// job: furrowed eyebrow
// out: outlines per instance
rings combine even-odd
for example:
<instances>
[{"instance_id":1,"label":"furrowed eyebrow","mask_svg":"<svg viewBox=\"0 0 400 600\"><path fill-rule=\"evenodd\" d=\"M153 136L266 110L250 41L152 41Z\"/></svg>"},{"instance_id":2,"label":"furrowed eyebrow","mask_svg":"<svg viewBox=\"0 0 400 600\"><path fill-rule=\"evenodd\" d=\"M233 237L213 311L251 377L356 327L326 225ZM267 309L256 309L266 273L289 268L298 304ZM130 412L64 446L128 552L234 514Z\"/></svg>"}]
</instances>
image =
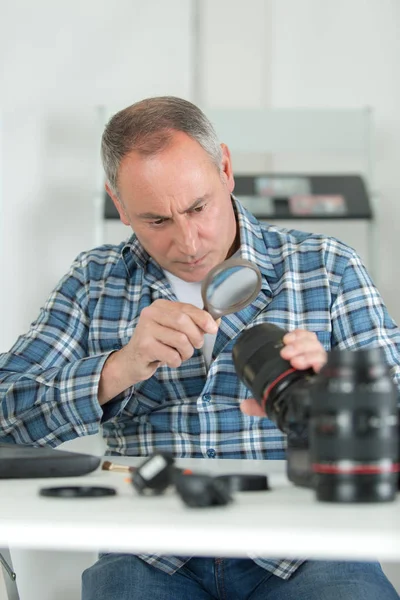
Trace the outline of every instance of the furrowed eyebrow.
<instances>
[{"instance_id":1,"label":"furrowed eyebrow","mask_svg":"<svg viewBox=\"0 0 400 600\"><path fill-rule=\"evenodd\" d=\"M141 213L137 215L137 217L144 220L151 219L155 220L162 219L168 219L172 217L148 212L146 213ZM196 200L187 208L179 214L184 214L189 212L193 210L198 206L208 199L209 195L208 193L202 197Z\"/></svg>"}]
</instances>

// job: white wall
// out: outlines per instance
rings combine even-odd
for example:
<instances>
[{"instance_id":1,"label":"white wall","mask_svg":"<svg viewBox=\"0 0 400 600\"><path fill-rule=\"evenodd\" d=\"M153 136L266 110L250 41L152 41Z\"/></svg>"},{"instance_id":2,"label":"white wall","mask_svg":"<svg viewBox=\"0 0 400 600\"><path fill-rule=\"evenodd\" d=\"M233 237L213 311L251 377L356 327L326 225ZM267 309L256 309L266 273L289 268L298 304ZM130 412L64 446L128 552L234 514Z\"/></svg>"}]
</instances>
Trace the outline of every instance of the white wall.
<instances>
[{"instance_id":1,"label":"white wall","mask_svg":"<svg viewBox=\"0 0 400 600\"><path fill-rule=\"evenodd\" d=\"M400 162L400 79L398 75L400 66L400 2L395 0L304 0L274 0L272 13L273 33L271 64L271 105L285 107L349 107L372 106L375 118L375 137L374 186L380 196L379 210L377 214L379 247L379 272L377 278L379 288L393 317L400 323L400 281L397 261L398 225L400 221L400 182L398 174Z\"/></svg>"},{"instance_id":2,"label":"white wall","mask_svg":"<svg viewBox=\"0 0 400 600\"><path fill-rule=\"evenodd\" d=\"M78 252L94 244L93 202L98 166L99 131L94 107L99 104L121 107L147 95L174 94L192 98L195 88L201 90L196 100L205 106L251 107L264 106L372 106L376 114L375 186L382 196L379 214L380 252L379 286L392 314L400 321L400 307L397 301L400 291L394 257L396 245L395 227L400 211L397 166L400 162L400 80L397 74L400 55L400 37L396 35L400 22L399 0L334 0L252 0L251 4L238 0L203 0L201 4L200 85L193 86L193 42L190 30L193 5L186 0L118 0L118 11L106 0L72 0L63 2L16 0L0 7L0 111L3 124L2 144L3 160L2 203L0 212L1 238L0 350L5 350L37 314L38 308Z\"/></svg>"},{"instance_id":3,"label":"white wall","mask_svg":"<svg viewBox=\"0 0 400 600\"><path fill-rule=\"evenodd\" d=\"M70 0L64 2L16 0L0 4L0 91L0 118L2 122L3 171L1 216L2 230L1 236L0 351L8 348L17 334L27 327L52 288L78 252L93 245L93 196L99 160L99 134L95 108L99 104L122 107L146 96L164 94L190 96L192 45L190 34L191 4L185 0L150 0L142 1L118 0L118 4L102 0Z\"/></svg>"}]
</instances>

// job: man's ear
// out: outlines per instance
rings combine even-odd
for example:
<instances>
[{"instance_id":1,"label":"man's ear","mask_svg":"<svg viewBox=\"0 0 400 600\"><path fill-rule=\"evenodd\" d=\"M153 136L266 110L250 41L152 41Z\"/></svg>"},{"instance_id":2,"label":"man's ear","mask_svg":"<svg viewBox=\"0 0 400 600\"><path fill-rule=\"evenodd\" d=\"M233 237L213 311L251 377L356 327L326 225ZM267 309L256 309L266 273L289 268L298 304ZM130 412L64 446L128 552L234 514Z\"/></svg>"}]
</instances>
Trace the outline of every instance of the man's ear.
<instances>
[{"instance_id":1,"label":"man's ear","mask_svg":"<svg viewBox=\"0 0 400 600\"><path fill-rule=\"evenodd\" d=\"M231 157L229 149L226 144L221 143L222 155L221 174L225 182L230 193L232 193L234 189L235 185Z\"/></svg>"},{"instance_id":2,"label":"man's ear","mask_svg":"<svg viewBox=\"0 0 400 600\"><path fill-rule=\"evenodd\" d=\"M113 193L108 183L106 183L105 188L108 194L112 200L119 214L120 219L124 225L130 226L130 222L124 206L117 196Z\"/></svg>"}]
</instances>

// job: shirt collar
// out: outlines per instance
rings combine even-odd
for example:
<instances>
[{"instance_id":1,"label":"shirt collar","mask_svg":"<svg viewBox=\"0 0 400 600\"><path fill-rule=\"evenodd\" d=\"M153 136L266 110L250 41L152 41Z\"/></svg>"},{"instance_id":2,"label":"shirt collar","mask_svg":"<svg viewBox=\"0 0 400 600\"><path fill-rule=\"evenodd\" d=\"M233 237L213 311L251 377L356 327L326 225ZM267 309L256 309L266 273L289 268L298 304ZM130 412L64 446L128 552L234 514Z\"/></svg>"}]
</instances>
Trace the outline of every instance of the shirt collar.
<instances>
[{"instance_id":1,"label":"shirt collar","mask_svg":"<svg viewBox=\"0 0 400 600\"><path fill-rule=\"evenodd\" d=\"M276 280L276 274L265 239L265 233L262 228L261 223L238 201L236 197L232 196L234 207L239 225L240 237L240 253L241 257L250 261L258 266L263 277L263 289L269 289L268 280Z\"/></svg>"}]
</instances>

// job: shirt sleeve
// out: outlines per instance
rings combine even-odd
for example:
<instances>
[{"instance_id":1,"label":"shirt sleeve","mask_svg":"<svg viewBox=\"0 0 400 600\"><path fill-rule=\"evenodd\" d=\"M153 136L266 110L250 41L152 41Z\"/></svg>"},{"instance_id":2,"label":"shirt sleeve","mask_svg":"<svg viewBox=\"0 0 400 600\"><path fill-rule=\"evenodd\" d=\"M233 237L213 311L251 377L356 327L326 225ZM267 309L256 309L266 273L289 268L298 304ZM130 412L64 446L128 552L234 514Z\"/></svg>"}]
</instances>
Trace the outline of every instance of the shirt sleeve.
<instances>
[{"instance_id":1,"label":"shirt sleeve","mask_svg":"<svg viewBox=\"0 0 400 600\"><path fill-rule=\"evenodd\" d=\"M396 324L390 316L382 298L357 254L354 253L345 267L332 308L332 348L347 349L353 350L363 348L382 347L393 378L400 392L400 332Z\"/></svg>"},{"instance_id":2,"label":"shirt sleeve","mask_svg":"<svg viewBox=\"0 0 400 600\"><path fill-rule=\"evenodd\" d=\"M89 301L88 284L85 268L78 258L70 271L61 281L41 310L38 318L31 326L29 331L20 337L8 353L0 355L0 441L23 444L56 445L79 436L95 434L98 430L104 412L98 401L98 386L103 365L112 351L102 354L89 356L88 339L90 319L88 312ZM131 389L109 403L107 418L112 418L130 398Z\"/></svg>"}]
</instances>

